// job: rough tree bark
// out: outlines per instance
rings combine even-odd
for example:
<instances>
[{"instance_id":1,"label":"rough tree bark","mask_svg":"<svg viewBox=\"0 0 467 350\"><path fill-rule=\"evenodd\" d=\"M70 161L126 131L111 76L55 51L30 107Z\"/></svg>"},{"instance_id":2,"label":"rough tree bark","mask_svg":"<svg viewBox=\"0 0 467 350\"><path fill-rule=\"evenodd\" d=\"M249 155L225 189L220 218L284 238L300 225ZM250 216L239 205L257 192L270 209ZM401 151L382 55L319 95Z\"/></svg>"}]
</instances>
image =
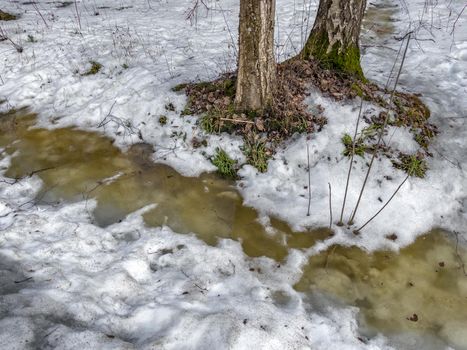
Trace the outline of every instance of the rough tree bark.
<instances>
[{"instance_id":1,"label":"rough tree bark","mask_svg":"<svg viewBox=\"0 0 467 350\"><path fill-rule=\"evenodd\" d=\"M275 83L276 71L276 66L274 56L274 34L275 0L240 0L240 7L238 72L236 90L235 105L238 110L247 111L254 111L259 113L263 113L271 108L273 103L273 92Z\"/></svg>"},{"instance_id":2,"label":"rough tree bark","mask_svg":"<svg viewBox=\"0 0 467 350\"><path fill-rule=\"evenodd\" d=\"M363 73L360 64L359 38L362 20L365 10L366 4L366 0L320 0L317 14L313 28L309 37L301 53L301 57L307 59L313 57L321 62L330 68L337 69L363 78Z\"/></svg>"}]
</instances>

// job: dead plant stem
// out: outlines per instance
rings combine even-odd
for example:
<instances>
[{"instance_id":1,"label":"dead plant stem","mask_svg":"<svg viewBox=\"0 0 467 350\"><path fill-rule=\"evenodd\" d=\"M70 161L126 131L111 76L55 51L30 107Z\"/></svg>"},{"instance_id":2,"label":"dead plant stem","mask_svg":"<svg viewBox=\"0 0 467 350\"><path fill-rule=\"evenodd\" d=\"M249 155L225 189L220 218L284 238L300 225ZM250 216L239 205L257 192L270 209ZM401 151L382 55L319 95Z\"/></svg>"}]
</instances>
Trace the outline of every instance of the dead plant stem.
<instances>
[{"instance_id":1,"label":"dead plant stem","mask_svg":"<svg viewBox=\"0 0 467 350\"><path fill-rule=\"evenodd\" d=\"M352 169L355 151L356 140L357 136L359 123L362 111L363 103L363 98L362 96L358 115L352 144L352 152L347 177L345 190L343 202L339 221L337 225L342 227L343 223L343 217L346 201L348 190L349 183Z\"/></svg>"},{"instance_id":2,"label":"dead plant stem","mask_svg":"<svg viewBox=\"0 0 467 350\"><path fill-rule=\"evenodd\" d=\"M332 225L333 218L332 211L332 190L331 185L332 184L328 183L329 191L329 206L330 216L329 229L331 229Z\"/></svg>"},{"instance_id":3,"label":"dead plant stem","mask_svg":"<svg viewBox=\"0 0 467 350\"><path fill-rule=\"evenodd\" d=\"M359 228L354 231L355 232L359 232L368 224L381 213L384 208L388 205L398 192L400 189L408 179L410 175L407 175L401 183L397 188L392 195L382 207L368 220Z\"/></svg>"},{"instance_id":4,"label":"dead plant stem","mask_svg":"<svg viewBox=\"0 0 467 350\"><path fill-rule=\"evenodd\" d=\"M388 109L385 117L383 125L379 133L378 138L377 144L374 148L371 160L361 189L359 195L356 205L354 209L348 222L349 225L353 224L353 221L357 212L363 193L367 183L367 181L377 153L382 140L382 138L388 122L390 113L389 112L389 108L391 108L392 103L393 99L401 73L405 60L410 40L411 34L409 33L407 37L406 47L405 48L400 66L398 72L394 85L393 89L391 93L388 105Z\"/></svg>"},{"instance_id":5,"label":"dead plant stem","mask_svg":"<svg viewBox=\"0 0 467 350\"><path fill-rule=\"evenodd\" d=\"M307 141L307 161L308 179L308 205L307 216L310 216L311 200L311 175L310 162L309 149L309 145Z\"/></svg>"}]
</instances>

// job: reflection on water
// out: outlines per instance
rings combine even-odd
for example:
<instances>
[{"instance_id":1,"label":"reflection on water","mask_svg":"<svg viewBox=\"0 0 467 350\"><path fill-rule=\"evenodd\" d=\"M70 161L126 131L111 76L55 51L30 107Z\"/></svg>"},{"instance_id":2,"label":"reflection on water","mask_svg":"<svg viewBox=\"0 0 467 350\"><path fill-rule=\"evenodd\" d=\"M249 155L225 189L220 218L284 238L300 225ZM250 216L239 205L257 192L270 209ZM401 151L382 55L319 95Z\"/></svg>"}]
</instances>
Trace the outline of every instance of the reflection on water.
<instances>
[{"instance_id":1,"label":"reflection on water","mask_svg":"<svg viewBox=\"0 0 467 350\"><path fill-rule=\"evenodd\" d=\"M458 248L443 232L436 231L417 239L412 245L402 249L399 253L384 251L370 254L356 247L333 246L323 253L312 257L305 269L301 280L295 286L296 290L304 292L322 292L332 295L345 302L359 307L368 326L373 327L388 334L394 334L403 330L409 330L423 334L435 334L449 343L457 349L467 349L467 278L461 263L467 260L467 252Z\"/></svg>"},{"instance_id":2,"label":"reflection on water","mask_svg":"<svg viewBox=\"0 0 467 350\"><path fill-rule=\"evenodd\" d=\"M363 33L371 36L375 36L379 39L383 39L388 37L395 32L394 17L398 10L398 5L388 1L384 1L378 4L370 3L366 11L363 19L362 24Z\"/></svg>"},{"instance_id":3,"label":"reflection on water","mask_svg":"<svg viewBox=\"0 0 467 350\"><path fill-rule=\"evenodd\" d=\"M93 213L97 224L104 226L117 222L128 214L149 204L157 203L157 207L143 215L147 224L153 226L167 225L178 233L194 233L210 245L216 245L218 238L230 238L240 241L246 254L253 257L266 256L282 261L288 254L287 246L299 248L311 247L317 239L322 239L330 235L328 230L315 230L311 232L292 233L288 225L271 218L271 228L267 231L257 220L257 212L251 208L243 206L241 198L231 183L213 174L205 174L197 178L184 177L168 166L151 162L152 148L145 144L134 144L125 154L112 145L112 140L95 133L69 128L51 130L28 128L34 121L33 114L19 118L13 114L0 119L0 147L5 147L8 153L15 154L6 175L13 178L20 178L34 173L43 180L44 186L37 198L41 203L50 203L91 198L97 199L97 206Z\"/></svg>"},{"instance_id":4,"label":"reflection on water","mask_svg":"<svg viewBox=\"0 0 467 350\"><path fill-rule=\"evenodd\" d=\"M241 198L231 183L212 174L205 174L198 178L185 178L168 166L151 163L150 156L154 152L148 144L135 144L125 154L112 145L112 140L94 133L70 128L51 130L29 128L34 124L35 116L23 114L20 118L16 114L0 115L0 146L9 154L14 154L6 175L14 179L35 174L43 180L44 185L37 197L38 202L50 203L95 198L98 204L93 214L98 225L105 226L124 218L127 214L154 202L157 207L143 215L146 223L153 226L165 224L181 233L194 232L199 238L212 245L217 243L218 238L229 238L240 241L246 254L253 257L267 256L280 261L287 256L289 248L307 248L330 234L327 230L295 233L284 223L271 218L271 228L267 231L257 220L257 214L253 209L243 206ZM376 329L390 336L407 330L439 338L460 349L467 349L467 278L460 267L460 261L467 261L467 254L459 249L439 231L421 238L397 254L393 252L378 252L370 254L357 248L335 246L324 252L311 258L295 288L312 296L324 293L360 308L369 332ZM278 306L287 302L288 295L276 291L273 297Z\"/></svg>"}]
</instances>

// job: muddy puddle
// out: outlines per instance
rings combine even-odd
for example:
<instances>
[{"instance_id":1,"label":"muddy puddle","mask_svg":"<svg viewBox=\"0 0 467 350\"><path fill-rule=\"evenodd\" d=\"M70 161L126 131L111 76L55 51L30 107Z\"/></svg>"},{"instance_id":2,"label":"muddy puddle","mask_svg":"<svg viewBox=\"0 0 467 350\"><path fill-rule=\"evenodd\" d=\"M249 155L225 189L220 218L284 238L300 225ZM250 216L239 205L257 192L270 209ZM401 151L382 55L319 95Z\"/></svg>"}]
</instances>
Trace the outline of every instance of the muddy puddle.
<instances>
[{"instance_id":1,"label":"muddy puddle","mask_svg":"<svg viewBox=\"0 0 467 350\"><path fill-rule=\"evenodd\" d=\"M403 249L399 253L383 251L370 254L355 247L334 246L322 253L312 257L304 270L302 278L295 286L296 290L308 293L322 293L335 298L345 303L359 307L361 316L369 337L378 330L389 336L398 337L401 330L410 331L420 339L431 338L425 348L442 349L447 344L457 349L467 349L467 277L465 263L467 259L467 252L456 245L456 235L438 231L434 231L419 238L411 245ZM410 348L407 343L401 343L400 348ZM416 343L414 349L419 348L420 343Z\"/></svg>"},{"instance_id":2,"label":"muddy puddle","mask_svg":"<svg viewBox=\"0 0 467 350\"><path fill-rule=\"evenodd\" d=\"M7 177L20 178L34 174L40 177L44 184L36 199L37 203L52 204L93 198L98 202L93 214L96 224L106 226L119 221L128 214L149 204L157 204L156 208L144 214L144 221L151 226L167 225L179 233L194 233L208 244L215 245L219 238L230 238L241 242L245 253L251 257L266 256L281 261L287 256L289 248L306 249L330 235L328 230L295 233L283 222L271 218L271 226L267 230L259 223L257 211L242 205L242 199L231 182L222 179L213 174L205 174L197 178L185 178L168 166L152 163L150 157L153 151L149 145L136 144L126 152L122 152L112 144L112 140L95 133L70 128L50 130L31 128L35 122L35 116L23 113L0 116L0 146L6 154L14 155L6 172ZM322 295L347 305L360 307L361 332L370 338L380 331L392 338L400 349L420 349L420 341L404 341L398 338L400 334L415 334L432 348L442 348L447 344L457 349L467 349L467 278L462 267L463 261L467 261L467 252L456 245L455 235L436 231L418 239L415 243L399 252L378 252L371 254L354 247L332 247L327 251L312 257L304 269L303 277L295 286L296 290L305 293L312 300L317 296Z\"/></svg>"},{"instance_id":3,"label":"muddy puddle","mask_svg":"<svg viewBox=\"0 0 467 350\"><path fill-rule=\"evenodd\" d=\"M20 178L34 174L40 177L44 185L36 199L36 203L51 204L94 198L98 205L92 213L96 224L104 227L120 220L130 213L151 204L158 204L155 208L143 215L144 219L149 226L167 225L178 233L194 233L208 244L216 245L219 238L228 238L240 241L246 254L252 257L265 256L281 261L288 255L288 247L305 248L313 246L317 240L327 238L329 230L316 230L308 232L293 233L287 224L273 218L267 230L258 221L258 213L253 209L242 205L242 199L231 182L224 180L213 174L204 174L197 178L184 177L168 166L151 162L152 148L145 144L135 144L125 154L113 145L112 140L95 133L69 128L51 130L31 128L35 119L33 115L19 116L13 114L0 117L0 146L9 154L15 154L5 175L12 178Z\"/></svg>"},{"instance_id":4,"label":"muddy puddle","mask_svg":"<svg viewBox=\"0 0 467 350\"><path fill-rule=\"evenodd\" d=\"M392 2L387 1L383 1L383 2L376 4L370 2L365 13L362 24L362 29L363 33L371 37L379 39L384 39L388 37L395 32L395 16L398 11L398 5Z\"/></svg>"}]
</instances>

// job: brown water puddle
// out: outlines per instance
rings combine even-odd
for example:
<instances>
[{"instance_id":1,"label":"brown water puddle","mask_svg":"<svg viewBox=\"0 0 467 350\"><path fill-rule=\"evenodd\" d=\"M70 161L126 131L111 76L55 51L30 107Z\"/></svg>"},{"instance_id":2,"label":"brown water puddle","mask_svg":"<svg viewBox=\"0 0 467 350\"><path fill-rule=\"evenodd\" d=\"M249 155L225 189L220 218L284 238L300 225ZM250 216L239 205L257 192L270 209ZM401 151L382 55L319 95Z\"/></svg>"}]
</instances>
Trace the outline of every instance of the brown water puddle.
<instances>
[{"instance_id":1,"label":"brown water puddle","mask_svg":"<svg viewBox=\"0 0 467 350\"><path fill-rule=\"evenodd\" d=\"M327 229L295 233L284 223L271 218L272 232L268 232L257 220L257 211L242 205L242 199L231 183L212 174L204 174L198 178L183 177L167 165L154 164L149 160L153 150L146 144L133 145L125 154L113 145L112 140L95 133L70 128L50 130L34 128L35 115L24 115L24 112L0 116L0 146L9 154L15 154L5 175L14 178L20 178L35 173L45 183L37 198L37 202L48 203L96 198L97 206L93 213L97 224L104 226L117 222L128 214L149 204L157 203L157 207L143 215L146 222L150 226L169 225L175 232L192 233L209 244L216 245L219 238L230 238L241 242L244 252L251 257L265 256L281 261L286 257L290 248L305 249L330 235ZM311 258L304 270L303 277L295 286L296 290L312 295L321 292L360 308L364 323L371 329L376 329L388 335L409 331L442 339L460 349L467 349L467 288L467 278L460 267L460 261L467 261L467 253L459 248L441 232L434 232L418 239L415 243L399 252L378 252L370 254L357 248L336 246ZM274 299L288 298L280 293Z\"/></svg>"},{"instance_id":2,"label":"brown water puddle","mask_svg":"<svg viewBox=\"0 0 467 350\"><path fill-rule=\"evenodd\" d=\"M467 252L459 247L442 232L435 231L418 239L411 245L398 252L382 251L370 254L356 247L333 246L323 253L312 257L304 270L302 278L295 286L296 290L309 293L318 291L333 296L346 303L359 307L367 324L387 334L396 334L403 330L408 330L421 335L436 335L457 349L467 349L467 276L462 265L467 259ZM450 238L455 237L452 233Z\"/></svg>"},{"instance_id":3,"label":"brown water puddle","mask_svg":"<svg viewBox=\"0 0 467 350\"><path fill-rule=\"evenodd\" d=\"M151 162L152 148L145 144L134 144L125 154L112 145L112 140L95 133L69 128L50 130L30 127L34 124L35 115L12 114L0 117L0 147L4 147L9 154L15 154L5 175L12 178L20 178L34 173L42 179L44 185L37 197L38 203L52 203L64 201L74 201L93 198L97 199L97 206L93 213L97 225L106 226L124 218L128 214L150 204L157 204L156 208L143 215L145 222L151 226L167 225L179 233L194 233L208 244L216 245L219 238L230 238L241 242L245 253L252 257L265 256L281 261L288 255L288 247L305 248L313 246L316 240L327 238L329 230L314 230L309 232L293 233L287 224L271 218L271 230L267 230L257 221L258 215L254 209L242 205L242 199L231 182L224 180L213 174L204 174L197 178L184 177L168 166Z\"/></svg>"},{"instance_id":4,"label":"brown water puddle","mask_svg":"<svg viewBox=\"0 0 467 350\"><path fill-rule=\"evenodd\" d=\"M363 32L367 32L375 34L377 38L382 39L389 37L390 35L394 33L395 29L394 20L395 22L394 15L398 12L398 7L391 2L384 2L379 4L374 4L370 3L366 11L362 22L362 26Z\"/></svg>"}]
</instances>

